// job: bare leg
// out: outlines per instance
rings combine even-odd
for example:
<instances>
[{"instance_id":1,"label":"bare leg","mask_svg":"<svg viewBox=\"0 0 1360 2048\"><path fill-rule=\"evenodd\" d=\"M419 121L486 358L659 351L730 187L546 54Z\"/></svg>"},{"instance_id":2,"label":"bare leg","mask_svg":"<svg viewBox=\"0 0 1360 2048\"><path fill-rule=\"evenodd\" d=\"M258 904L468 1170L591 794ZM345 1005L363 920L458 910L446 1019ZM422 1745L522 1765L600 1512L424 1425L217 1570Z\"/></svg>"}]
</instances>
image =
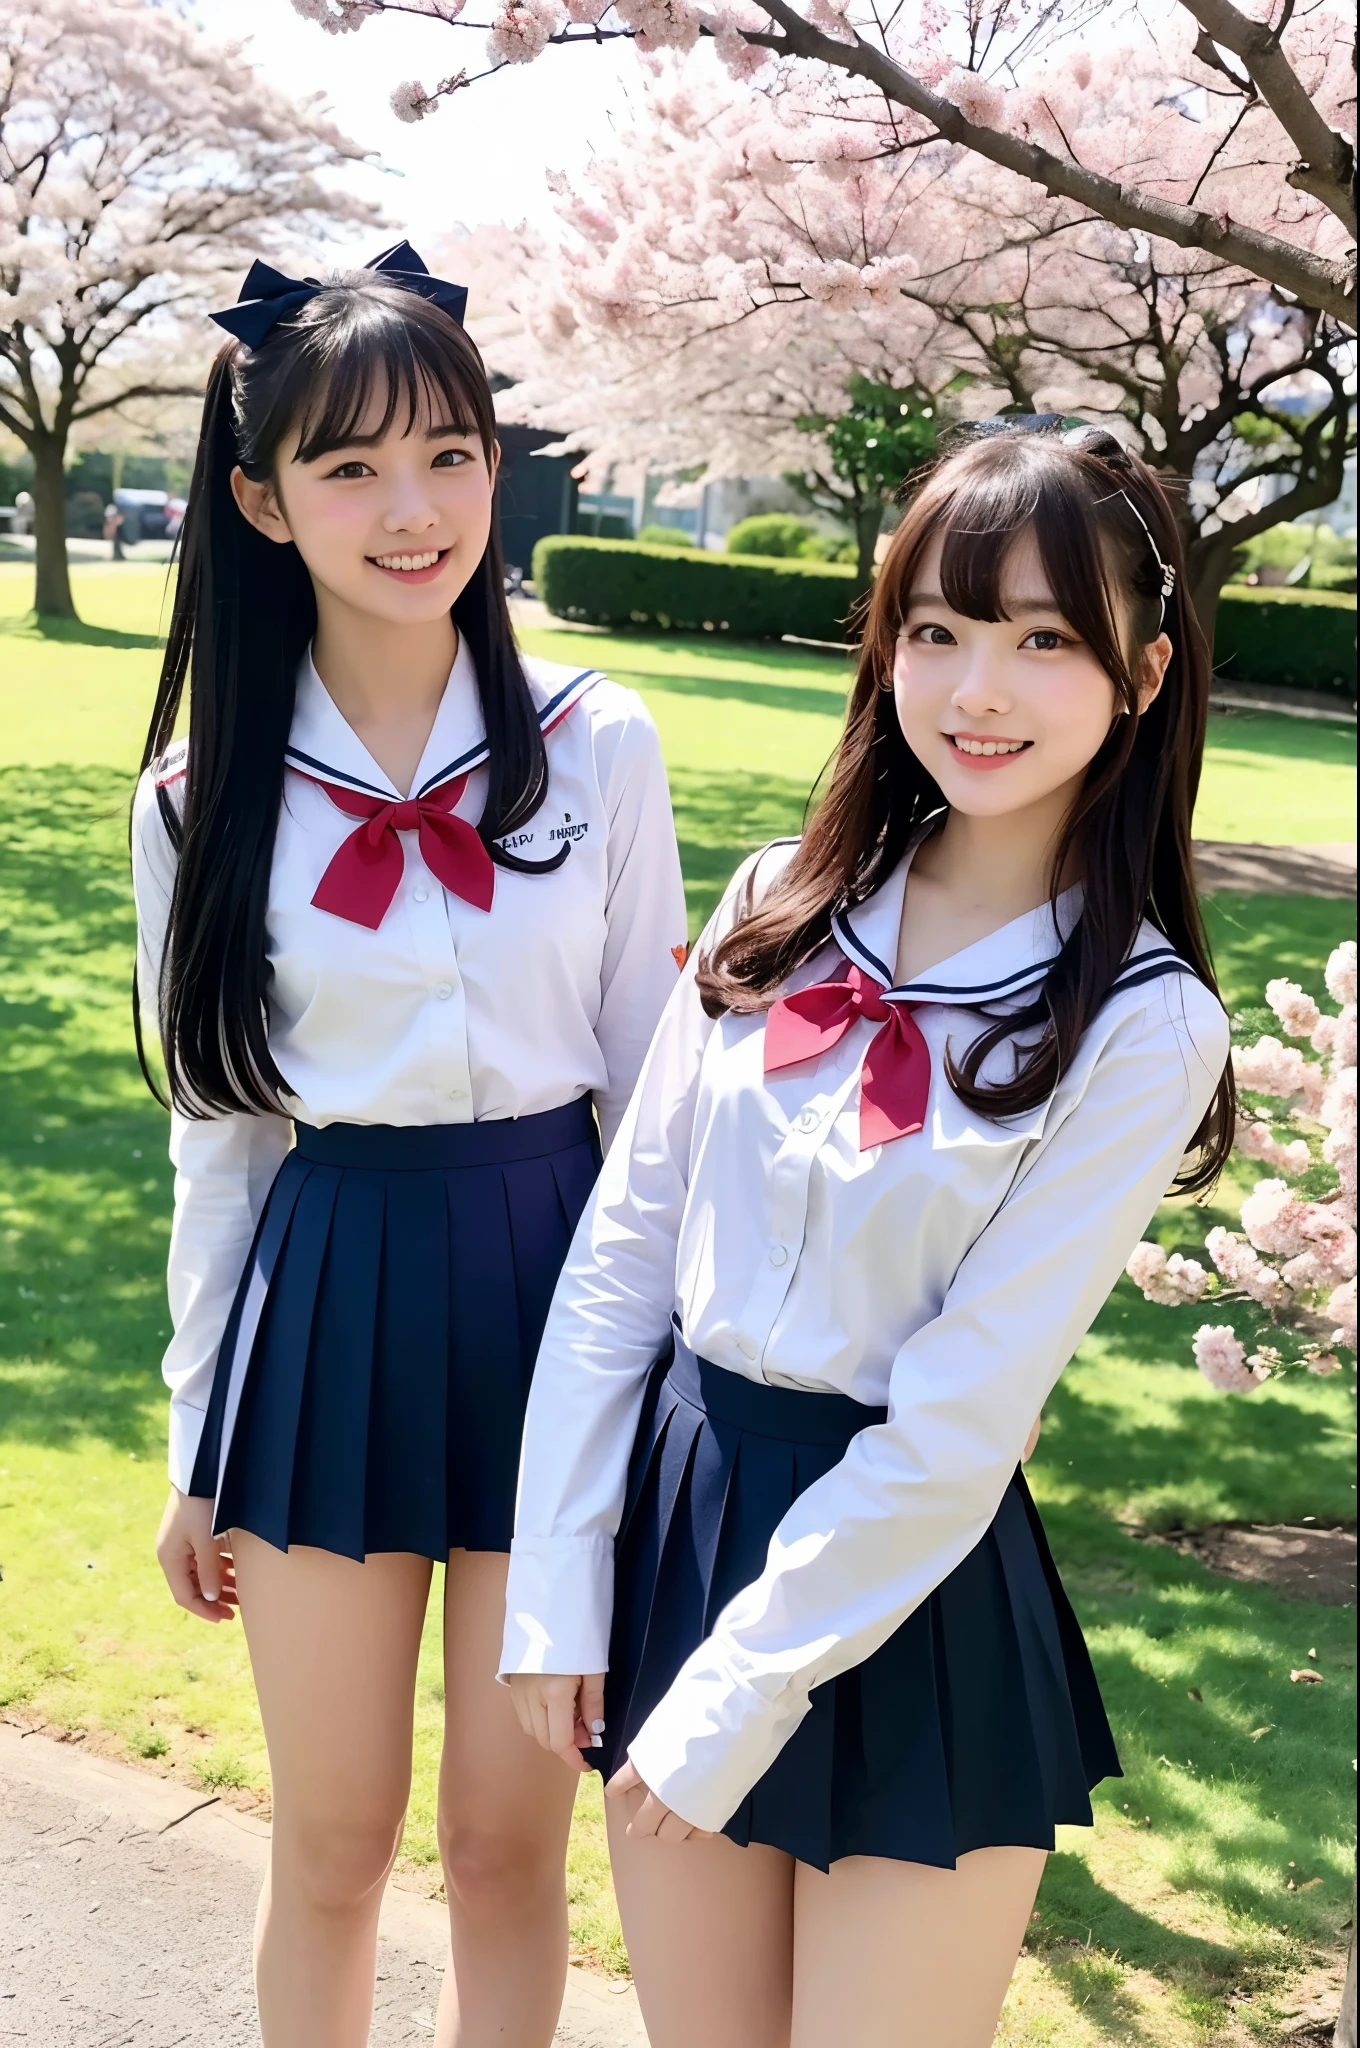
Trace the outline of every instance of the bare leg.
<instances>
[{"instance_id":1,"label":"bare leg","mask_svg":"<svg viewBox=\"0 0 1360 2048\"><path fill-rule=\"evenodd\" d=\"M636 1792L606 1801L611 1862L624 1932L651 2048L789 2048L793 1947L794 1864L789 1856L759 1844L742 1849L722 1837L669 1843L654 1839L630 1840L625 1831L630 1812L643 1797ZM848 2038L838 2029L827 2033L817 2048L849 2048Z\"/></svg>"},{"instance_id":2,"label":"bare leg","mask_svg":"<svg viewBox=\"0 0 1360 2048\"><path fill-rule=\"evenodd\" d=\"M270 1869L262 1892L256 1930L256 1981L264 2048L362 2048L368 2038L373 1996L377 1922L384 1886L399 1843L409 1793L416 1663L431 1574L429 1561L407 1554L379 1554L361 1564L321 1551L296 1547L285 1554L245 1532L232 1532L236 1580L270 1757L274 1814Z\"/></svg>"},{"instance_id":3,"label":"bare leg","mask_svg":"<svg viewBox=\"0 0 1360 2048\"><path fill-rule=\"evenodd\" d=\"M503 1631L508 1557L499 1553L456 1551L450 1554L445 1593L445 1736L439 1787L439 1840L449 1902L452 1960L438 2011L437 2048L549 2048L560 2012L567 1962L565 1858L577 1780L570 1768L523 1735L508 1690L495 1681Z\"/></svg>"},{"instance_id":4,"label":"bare leg","mask_svg":"<svg viewBox=\"0 0 1360 2048\"><path fill-rule=\"evenodd\" d=\"M954 1871L870 1857L846 1858L824 1873L799 1864L794 1888L793 2048L990 2048L1045 1862L1044 1851L998 1846L961 1856Z\"/></svg>"}]
</instances>

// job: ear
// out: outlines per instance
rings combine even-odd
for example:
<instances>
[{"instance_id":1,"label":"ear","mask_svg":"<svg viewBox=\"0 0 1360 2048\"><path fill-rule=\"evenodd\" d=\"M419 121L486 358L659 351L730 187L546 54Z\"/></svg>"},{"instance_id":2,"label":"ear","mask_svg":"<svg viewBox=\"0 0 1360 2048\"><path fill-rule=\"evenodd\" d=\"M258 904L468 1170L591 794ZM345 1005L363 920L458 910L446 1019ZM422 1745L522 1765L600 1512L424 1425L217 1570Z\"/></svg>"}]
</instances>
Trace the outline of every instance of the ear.
<instances>
[{"instance_id":1,"label":"ear","mask_svg":"<svg viewBox=\"0 0 1360 2048\"><path fill-rule=\"evenodd\" d=\"M291 544L292 537L272 480L258 483L250 480L238 464L231 472L230 483L237 506L247 521L269 540L282 544Z\"/></svg>"},{"instance_id":2,"label":"ear","mask_svg":"<svg viewBox=\"0 0 1360 2048\"><path fill-rule=\"evenodd\" d=\"M493 490L497 480L502 454L501 447L498 441L493 441L492 445L490 465L490 479Z\"/></svg>"},{"instance_id":3,"label":"ear","mask_svg":"<svg viewBox=\"0 0 1360 2048\"><path fill-rule=\"evenodd\" d=\"M1138 712L1141 717L1147 711L1160 693L1166 670L1173 652L1173 643L1164 631L1143 650L1142 674L1139 686Z\"/></svg>"}]
</instances>

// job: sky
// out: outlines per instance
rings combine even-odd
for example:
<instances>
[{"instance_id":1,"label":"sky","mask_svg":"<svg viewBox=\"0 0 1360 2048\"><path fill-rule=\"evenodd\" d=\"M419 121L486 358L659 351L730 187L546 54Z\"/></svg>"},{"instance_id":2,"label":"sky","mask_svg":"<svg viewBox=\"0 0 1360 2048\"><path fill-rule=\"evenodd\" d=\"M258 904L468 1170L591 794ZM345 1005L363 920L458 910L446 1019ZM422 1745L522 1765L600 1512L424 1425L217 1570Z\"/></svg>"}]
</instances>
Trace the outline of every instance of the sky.
<instances>
[{"instance_id":1,"label":"sky","mask_svg":"<svg viewBox=\"0 0 1360 2048\"><path fill-rule=\"evenodd\" d=\"M628 44L549 50L532 65L510 67L462 92L420 124L401 124L389 110L393 87L414 77L429 87L458 68L481 69L484 39L478 30L391 16L373 18L357 33L330 36L295 13L289 0L193 0L192 13L216 39L247 42L251 60L272 85L299 99L320 91L349 137L374 150L385 169L355 167L354 187L377 199L393 220L392 240L404 232L418 248L457 227L526 219L546 228L554 218L544 176L549 169L576 172L595 148L609 149L611 115L626 108L629 85L636 91L639 66ZM468 11L486 19L491 11L474 0Z\"/></svg>"}]
</instances>

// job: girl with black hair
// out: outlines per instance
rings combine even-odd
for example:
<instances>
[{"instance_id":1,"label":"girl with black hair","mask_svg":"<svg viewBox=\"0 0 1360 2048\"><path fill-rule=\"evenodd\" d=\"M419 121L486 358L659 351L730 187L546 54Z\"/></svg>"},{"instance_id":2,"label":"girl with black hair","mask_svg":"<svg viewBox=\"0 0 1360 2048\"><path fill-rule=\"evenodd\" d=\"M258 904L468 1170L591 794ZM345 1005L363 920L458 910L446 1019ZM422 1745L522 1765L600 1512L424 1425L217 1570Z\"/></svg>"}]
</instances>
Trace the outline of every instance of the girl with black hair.
<instances>
[{"instance_id":1,"label":"girl with black hair","mask_svg":"<svg viewBox=\"0 0 1360 2048\"><path fill-rule=\"evenodd\" d=\"M560 2007L567 1955L563 1864L575 1782L549 1757L531 1760L495 1675L524 1399L562 1258L682 960L684 905L666 781L655 731L639 700L592 670L520 659L507 613L496 527L495 416L482 361L460 326L463 298L403 244L368 269L320 284L253 266L209 381L167 653L132 819L141 994L155 1014L169 1080L177 1196L169 1265L172 1489L157 1549L175 1599L207 1621L243 1614L274 1779L273 1841L257 1931L257 1984L265 2048L358 2048L369 2036L378 1910L409 1795L415 1670L434 1559L445 1562L445 1734L438 1817L453 1949L435 2038L450 2048L547 2048ZM188 742L171 743L187 680Z\"/></svg>"},{"instance_id":2,"label":"girl with black hair","mask_svg":"<svg viewBox=\"0 0 1360 2048\"><path fill-rule=\"evenodd\" d=\"M987 2048L1058 1823L1091 1823L1090 1789L1120 1768L1088 1654L1022 1475L1042 1405L1168 1186L1207 1187L1230 1148L1233 1118L1227 1035L1196 903L1189 832L1205 731L1208 671L1170 508L1151 472L1101 431L1035 419L992 422L933 469L905 511L873 594L845 730L826 795L800 841L767 848L737 875L672 999L558 1287L529 1401L502 1664L527 1729L569 1761L595 1725L610 1794L610 1855L651 2048Z\"/></svg>"}]
</instances>

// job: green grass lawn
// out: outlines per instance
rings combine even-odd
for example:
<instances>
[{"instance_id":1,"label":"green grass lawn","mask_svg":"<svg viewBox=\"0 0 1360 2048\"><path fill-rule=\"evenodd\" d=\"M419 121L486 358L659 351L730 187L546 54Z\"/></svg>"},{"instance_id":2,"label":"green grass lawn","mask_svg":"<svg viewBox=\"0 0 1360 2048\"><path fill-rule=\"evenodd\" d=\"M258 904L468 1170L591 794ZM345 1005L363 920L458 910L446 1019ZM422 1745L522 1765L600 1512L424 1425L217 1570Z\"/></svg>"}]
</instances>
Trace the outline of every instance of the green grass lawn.
<instances>
[{"instance_id":1,"label":"green grass lawn","mask_svg":"<svg viewBox=\"0 0 1360 2048\"><path fill-rule=\"evenodd\" d=\"M0 630L0 1707L214 1787L266 1790L265 1761L239 1627L208 1631L168 1602L150 1547L164 1494L163 1274L171 1192L163 1119L136 1077L126 1012L133 925L126 871L126 802L151 678L157 575L81 571L78 599L105 637L53 640ZM1052 1400L1031 1477L1099 1669L1128 1775L1097 1793L1095 1831L1066 1831L1049 1867L1000 2038L1014 2044L1213 2044L1279 2040L1309 1981L1334 1957L1348 1906L1353 1740L1353 1615L1218 1578L1148 1534L1212 1521L1353 1519L1353 1388L1305 1379L1232 1402L1214 1394L1187 1363L1191 1318L1152 1308L1122 1282ZM804 653L591 637L590 658L643 687L660 723L673 775L695 917L704 911L742 848L796 825L804 794L835 734L838 665ZM1215 897L1209 911L1229 1003L1253 1000L1271 972L1317 987L1319 960L1352 925L1347 904L1307 899ZM1238 750L1266 787L1242 836L1280 839L1302 760L1323 802L1342 803L1348 769L1335 733L1261 718ZM584 1792L569 1867L578 1951L622 1968L595 1789ZM404 1851L434 1875L433 1795L441 1700L433 1627L421 1668L415 1788ZM1156 1227L1168 1243L1196 1244L1215 1216L1168 1204ZM1314 749L1276 769L1278 809L1264 763L1275 726ZM542 651L580 659L581 635L542 635ZM1301 839L1345 836L1315 810ZM1291 1684L1312 1649L1325 1684ZM1239 771L1219 728L1223 788ZM0 569L0 606L26 594Z\"/></svg>"}]
</instances>

